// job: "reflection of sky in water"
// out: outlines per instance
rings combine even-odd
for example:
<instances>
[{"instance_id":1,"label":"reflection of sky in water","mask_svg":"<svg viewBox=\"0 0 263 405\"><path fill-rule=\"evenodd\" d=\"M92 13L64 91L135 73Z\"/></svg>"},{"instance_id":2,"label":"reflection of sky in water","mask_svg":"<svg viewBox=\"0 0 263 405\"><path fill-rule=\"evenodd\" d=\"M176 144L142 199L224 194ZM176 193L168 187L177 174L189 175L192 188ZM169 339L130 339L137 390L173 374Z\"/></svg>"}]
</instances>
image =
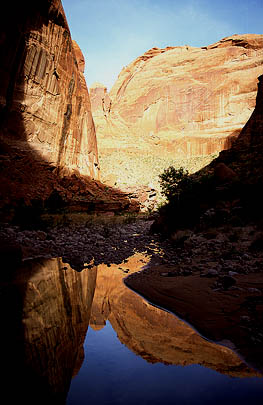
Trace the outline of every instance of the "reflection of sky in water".
<instances>
[{"instance_id":1,"label":"reflection of sky in water","mask_svg":"<svg viewBox=\"0 0 263 405\"><path fill-rule=\"evenodd\" d=\"M108 320L106 326L98 332L89 328L85 341L85 358L82 366L77 376L73 378L68 396L67 405L106 404L135 404L142 405L146 404L157 405L164 403L181 405L188 404L249 404L253 405L262 404L263 392L263 380L259 378L235 378L220 374L213 370L197 365L183 367L160 364L150 364L140 357L136 355L120 342Z\"/></svg>"}]
</instances>

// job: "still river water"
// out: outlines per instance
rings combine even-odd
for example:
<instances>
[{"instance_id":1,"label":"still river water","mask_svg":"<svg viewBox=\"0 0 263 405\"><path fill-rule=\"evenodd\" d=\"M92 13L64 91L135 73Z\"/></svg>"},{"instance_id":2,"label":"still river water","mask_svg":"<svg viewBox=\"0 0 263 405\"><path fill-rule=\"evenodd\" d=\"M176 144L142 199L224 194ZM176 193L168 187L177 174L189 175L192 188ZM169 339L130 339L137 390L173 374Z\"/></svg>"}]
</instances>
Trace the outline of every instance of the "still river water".
<instances>
[{"instance_id":1,"label":"still river water","mask_svg":"<svg viewBox=\"0 0 263 405\"><path fill-rule=\"evenodd\" d=\"M3 273L0 288L2 328L1 338L2 364L2 395L6 391L8 398L4 403L11 404L24 401L28 404L65 404L69 405L104 404L263 404L263 380L261 374L246 364L230 349L207 341L200 336L188 325L173 315L153 306L124 285L123 278L142 267L143 259L142 254L131 258L123 265L109 267L102 265L77 273L60 259L40 259L24 263L22 268Z\"/></svg>"}]
</instances>

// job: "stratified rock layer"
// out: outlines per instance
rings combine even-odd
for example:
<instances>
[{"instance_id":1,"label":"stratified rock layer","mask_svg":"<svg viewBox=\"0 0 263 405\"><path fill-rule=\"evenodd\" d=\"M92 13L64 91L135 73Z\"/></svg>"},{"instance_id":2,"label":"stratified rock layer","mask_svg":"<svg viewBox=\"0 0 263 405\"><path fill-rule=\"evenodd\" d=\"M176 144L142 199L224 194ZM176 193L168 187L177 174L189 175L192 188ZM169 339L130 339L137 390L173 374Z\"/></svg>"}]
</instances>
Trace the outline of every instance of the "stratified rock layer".
<instances>
[{"instance_id":1,"label":"stratified rock layer","mask_svg":"<svg viewBox=\"0 0 263 405\"><path fill-rule=\"evenodd\" d=\"M37 205L38 209L49 208L49 197L53 202L53 208L69 207L72 211L116 210L130 205L127 196L117 191L105 187L98 181L99 173L96 138L89 97L83 73L85 64L83 55L79 47L71 38L70 33L60 0L41 0L37 2L30 0L25 3L17 3L15 14L12 3L7 4L1 16L0 41L0 169L1 174L0 197L0 218L9 222L16 214L18 207Z\"/></svg>"},{"instance_id":2,"label":"stratified rock layer","mask_svg":"<svg viewBox=\"0 0 263 405\"><path fill-rule=\"evenodd\" d=\"M30 1L25 4L17 6L16 14L9 5L3 14L5 20L1 26L1 41L0 72L1 76L0 95L0 107L1 117L0 136L3 143L22 151L28 151L39 159L43 159L54 167L62 168L70 174L73 170L83 175L88 175L94 178L98 178L97 144L88 91L83 74L84 68L84 58L77 45L72 42L65 15L60 0L43 0L39 2Z\"/></svg>"},{"instance_id":3,"label":"stratified rock layer","mask_svg":"<svg viewBox=\"0 0 263 405\"><path fill-rule=\"evenodd\" d=\"M158 190L158 175L170 165L186 167L192 173L209 163L205 157L229 148L249 118L255 106L257 83L257 78L263 71L263 35L246 34L229 37L207 47L197 48L186 46L181 47L153 48L138 58L123 69L108 95L105 86L95 83L90 90L92 109L98 141L103 181L111 185L116 184L125 189L126 185L142 184L147 186L150 182Z\"/></svg>"},{"instance_id":4,"label":"stratified rock layer","mask_svg":"<svg viewBox=\"0 0 263 405\"><path fill-rule=\"evenodd\" d=\"M263 74L258 79L258 89L256 101L256 106L250 118L242 130L237 140L233 146L233 150L238 150L246 148L253 148L259 151L262 150L263 138ZM250 159L253 159L252 155Z\"/></svg>"},{"instance_id":5,"label":"stratified rock layer","mask_svg":"<svg viewBox=\"0 0 263 405\"><path fill-rule=\"evenodd\" d=\"M112 101L112 110L133 132L165 147L177 154L186 156L195 155L203 155L217 152L229 146L228 138L238 134L248 119L255 105L256 93L256 79L263 71L263 35L236 35L223 39L217 43L204 48L195 48L187 46L161 49L155 48L150 50L123 69L110 93Z\"/></svg>"}]
</instances>

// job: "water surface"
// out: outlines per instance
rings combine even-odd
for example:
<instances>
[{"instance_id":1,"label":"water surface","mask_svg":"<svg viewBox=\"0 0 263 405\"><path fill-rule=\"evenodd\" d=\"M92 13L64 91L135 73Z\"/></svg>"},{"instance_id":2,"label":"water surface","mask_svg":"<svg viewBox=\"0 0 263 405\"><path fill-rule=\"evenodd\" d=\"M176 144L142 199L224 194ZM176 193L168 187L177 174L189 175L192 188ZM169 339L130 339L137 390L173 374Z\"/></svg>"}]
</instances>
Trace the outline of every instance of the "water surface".
<instances>
[{"instance_id":1,"label":"water surface","mask_svg":"<svg viewBox=\"0 0 263 405\"><path fill-rule=\"evenodd\" d=\"M100 332L89 329L85 341L85 359L82 367L77 377L72 380L67 402L67 405L102 404L168 404L262 404L263 387L261 378L240 378L222 374L200 365L176 366L159 363L151 364L125 347L119 340L109 321L107 321L106 325Z\"/></svg>"},{"instance_id":2,"label":"water surface","mask_svg":"<svg viewBox=\"0 0 263 405\"><path fill-rule=\"evenodd\" d=\"M216 403L261 404L263 395L263 380L260 374L245 363L230 349L207 341L200 336L188 325L173 315L151 305L124 285L123 279L126 275L139 270L147 259L141 255L135 255L120 265L100 266L76 272L60 259L41 259L25 262L20 268L2 269L0 284L0 300L2 327L1 334L1 365L4 372L1 382L2 395L7 394L8 403L24 402L28 404L133 404L137 402L141 404L201 404Z\"/></svg>"},{"instance_id":3,"label":"water surface","mask_svg":"<svg viewBox=\"0 0 263 405\"><path fill-rule=\"evenodd\" d=\"M257 372L247 365L231 349L206 341L189 326L172 314L153 306L125 286L122 281L126 271L133 272L141 266L139 258L135 256L122 266L98 266L96 288L93 301L90 322L84 345L85 351L85 358L79 373L72 381L67 401L67 405L92 403L107 404L163 404L203 404L218 403L261 404L263 391L262 379Z\"/></svg>"}]
</instances>

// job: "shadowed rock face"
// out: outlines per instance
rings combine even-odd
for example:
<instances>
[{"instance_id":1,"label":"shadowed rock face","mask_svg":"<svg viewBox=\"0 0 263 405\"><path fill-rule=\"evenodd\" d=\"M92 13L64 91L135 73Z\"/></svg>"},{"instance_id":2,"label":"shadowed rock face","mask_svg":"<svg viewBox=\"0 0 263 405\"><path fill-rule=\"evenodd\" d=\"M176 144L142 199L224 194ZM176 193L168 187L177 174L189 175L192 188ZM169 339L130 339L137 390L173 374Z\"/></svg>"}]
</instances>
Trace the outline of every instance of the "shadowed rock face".
<instances>
[{"instance_id":1,"label":"shadowed rock face","mask_svg":"<svg viewBox=\"0 0 263 405\"><path fill-rule=\"evenodd\" d=\"M74 170L83 175L88 175L94 178L98 178L98 165L96 135L92 117L88 92L83 74L84 68L84 59L77 45L72 42L65 15L60 0L42 0L38 2L30 1L17 7L15 15L9 4L1 16L5 18L1 26L1 37L0 73L1 77L0 94L0 104L1 122L0 131L1 141L6 145L14 147L23 152L28 150L55 167L63 168L70 173Z\"/></svg>"},{"instance_id":2,"label":"shadowed rock face","mask_svg":"<svg viewBox=\"0 0 263 405\"><path fill-rule=\"evenodd\" d=\"M77 373L82 363L84 356L83 344L88 326L96 279L96 268L80 273L73 270L60 259L52 259L46 260L41 259L33 261L29 261L18 269L14 274L10 282L0 280L1 290L1 307L6 309L2 319L3 331L1 335L1 351L2 365L5 375L3 387L9 387L13 385L15 389L9 391L9 399L18 394L30 404L37 400L35 394L38 390L37 403L64 403L70 384L72 376Z\"/></svg>"},{"instance_id":3,"label":"shadowed rock face","mask_svg":"<svg viewBox=\"0 0 263 405\"><path fill-rule=\"evenodd\" d=\"M126 287L123 283L123 271L129 270L129 274L140 269L145 258L141 255L131 257L128 261L119 266L113 265L109 268L103 265L98 266L97 283L92 308L90 325L95 331L103 328L108 319L117 333L118 337L129 349L149 362L153 363L160 362L167 364L185 365L198 364L214 369L219 372L238 377L257 375L257 373L245 365L236 354L229 349L209 342L202 338L190 327L170 313L161 310L151 305Z\"/></svg>"},{"instance_id":4,"label":"shadowed rock face","mask_svg":"<svg viewBox=\"0 0 263 405\"><path fill-rule=\"evenodd\" d=\"M16 4L16 13L11 3L7 5L1 14L0 37L0 159L1 182L0 191L0 220L11 221L20 209L36 207L39 212L45 207L50 207L50 198L56 207L70 206L70 211L94 211L98 205L122 201L121 206L126 207L129 202L126 195L103 186L99 181L99 169L97 151L97 144L88 91L83 74L85 62L81 51L76 43L71 40L70 33L60 0L43 0L37 1L30 0ZM102 212L110 209L103 206Z\"/></svg>"},{"instance_id":5,"label":"shadowed rock face","mask_svg":"<svg viewBox=\"0 0 263 405\"><path fill-rule=\"evenodd\" d=\"M257 195L262 186L263 165L262 164L263 128L263 75L258 77L258 89L255 108L249 119L231 148L220 153L218 158L214 160L208 168L215 168L220 163L224 163L234 170L239 176L243 184L249 184L255 189L249 192L247 197L251 202L251 206L253 206L253 211L257 207L262 214L261 200Z\"/></svg>"},{"instance_id":6,"label":"shadowed rock face","mask_svg":"<svg viewBox=\"0 0 263 405\"><path fill-rule=\"evenodd\" d=\"M243 148L254 148L252 147L258 148L262 147L263 141L263 74L258 79L258 89L255 109L247 123L242 130L235 144L233 145L236 150Z\"/></svg>"},{"instance_id":7,"label":"shadowed rock face","mask_svg":"<svg viewBox=\"0 0 263 405\"><path fill-rule=\"evenodd\" d=\"M142 148L160 153L160 148L177 156L187 157L205 155L217 152L230 146L232 141L239 133L251 114L255 105L257 77L262 73L263 65L263 35L236 35L223 39L217 43L203 48L195 48L187 46L179 47L168 47L164 49L154 48L148 51L123 69L109 94L112 102L110 111L107 115L97 100L93 105L94 118L101 147L107 146L106 135L117 136L123 141L123 135L127 135L126 143L133 143ZM98 98L99 91L98 87L90 92L96 93Z\"/></svg>"},{"instance_id":8,"label":"shadowed rock face","mask_svg":"<svg viewBox=\"0 0 263 405\"><path fill-rule=\"evenodd\" d=\"M261 193L263 178L263 161L262 157L263 135L263 76L260 75L257 82L258 88L255 108L249 119L230 149L221 151L218 157L197 173L192 175L192 180L200 179L195 194L188 194L183 190L181 196L184 200L183 204L177 206L175 197L160 211L160 216L152 227L153 231L166 233L171 235L178 230L186 227L198 231L204 227L208 228L214 226L220 228L224 223L233 226L245 226L251 221L261 230L260 225L262 221L262 201ZM207 220L212 211L215 222ZM210 186L205 181L210 176L211 181ZM220 210L225 214L220 217Z\"/></svg>"}]
</instances>

